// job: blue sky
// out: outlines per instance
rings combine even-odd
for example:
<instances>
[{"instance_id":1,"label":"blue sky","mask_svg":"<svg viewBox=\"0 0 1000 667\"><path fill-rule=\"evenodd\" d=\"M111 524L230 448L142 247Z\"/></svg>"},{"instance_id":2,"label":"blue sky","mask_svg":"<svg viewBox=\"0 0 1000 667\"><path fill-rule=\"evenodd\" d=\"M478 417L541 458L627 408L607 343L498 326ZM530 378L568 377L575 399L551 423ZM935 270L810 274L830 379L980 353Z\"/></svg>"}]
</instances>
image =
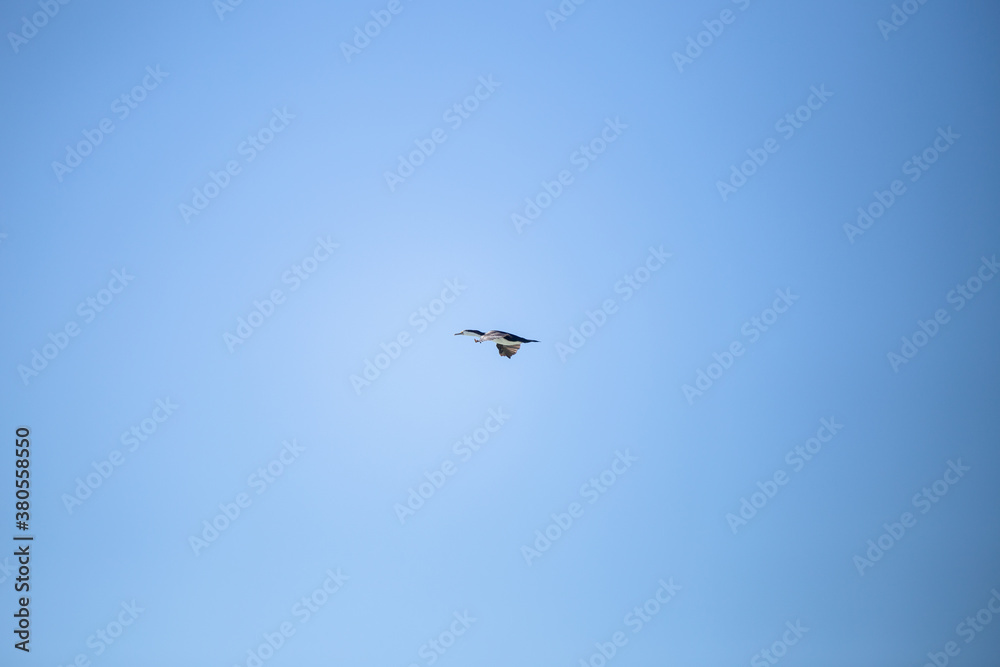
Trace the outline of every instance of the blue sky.
<instances>
[{"instance_id":1,"label":"blue sky","mask_svg":"<svg viewBox=\"0 0 1000 667\"><path fill-rule=\"evenodd\" d=\"M94 3L15 2L4 7L3 196L0 201L0 304L7 320L0 387L5 433L30 428L31 653L21 653L9 633L0 664L53 665L689 665L989 665L1000 655L1000 557L997 435L998 201L998 8L985 2L831 3L696 2L674 7L649 2L367 3ZM455 331L499 329L534 339L509 360ZM0 559L0 606L16 612L14 558ZM4 502L13 538L15 500L8 480ZM0 474L14 478L15 454Z\"/></svg>"}]
</instances>

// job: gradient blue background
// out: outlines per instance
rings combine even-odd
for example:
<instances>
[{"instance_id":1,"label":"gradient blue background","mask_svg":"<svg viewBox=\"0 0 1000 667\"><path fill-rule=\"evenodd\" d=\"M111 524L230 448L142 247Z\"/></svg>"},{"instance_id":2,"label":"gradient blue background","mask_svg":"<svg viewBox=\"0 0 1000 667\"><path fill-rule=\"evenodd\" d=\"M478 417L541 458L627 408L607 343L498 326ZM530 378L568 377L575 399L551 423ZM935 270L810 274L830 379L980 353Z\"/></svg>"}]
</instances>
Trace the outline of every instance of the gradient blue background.
<instances>
[{"instance_id":1,"label":"gradient blue background","mask_svg":"<svg viewBox=\"0 0 1000 667\"><path fill-rule=\"evenodd\" d=\"M209 0L167 4L70 2L15 53L5 36L0 65L4 89L0 217L0 307L5 319L0 397L7 438L19 424L32 428L32 652L12 649L13 575L0 570L1 664L67 665L81 654L94 665L247 665L247 654L287 620L297 631L264 665L428 665L419 649L466 609L477 620L435 665L578 665L619 630L629 637L609 665L747 665L796 621L809 629L781 665L921 665L952 640L962 649L951 665L994 665L1000 655L1000 618L966 645L955 626L984 607L1000 580L997 336L1000 281L990 282L956 313L945 296L998 250L998 10L990 1L928 2L886 41L876 25L893 12L889 2L799 3L585 3L553 31L545 15L557 2L411 2L348 64L339 47L385 3L243 2L221 20ZM680 387L691 383L785 287L800 298L705 394L689 405ZM894 373L885 356L940 307L953 317L913 360ZM576 180L537 221L517 233L510 216L563 168ZM869 231L849 244L842 227L896 178L908 189ZM745 186L723 203L715 184L771 136L781 145ZM393 193L382 174L439 126L449 138ZM779 469L790 482L734 536L725 517ZM286 302L233 353L222 340L272 289L284 289ZM177 208L234 158L243 169L204 212L185 223ZM500 329L537 339L510 360L453 333L465 328ZM105 117L116 129L61 183L50 166ZM852 560L907 510L918 523L861 577ZM392 509L448 458L458 470L404 525ZM832 416L845 427L801 472L793 473L784 456ZM244 491L253 502L209 547L195 556L188 539ZM530 566L520 549L574 501L585 513ZM901 173L901 165L932 142L940 126L961 137L917 183ZM82 329L39 375L24 383L17 369L71 320ZM671 57L726 8L736 16L699 58L679 72ZM924 516L910 500L957 459L972 469ZM654 594L662 577L682 589L638 634L623 624L624 615ZM562 360L556 349L607 298L620 307L578 352ZM823 84L833 95L792 138L784 140L773 125ZM570 155L599 134L608 117L629 126L585 172L575 172ZM349 380L403 331L413 342L359 395ZM180 406L140 448L129 453L119 439L167 397ZM116 449L125 462L71 513L62 498ZM252 163L238 154L239 143L266 125L275 107L295 117ZM306 449L260 496L247 483L291 438ZM579 491L625 449L639 460L593 505ZM350 580L305 624L290 611L339 567ZM169 74L124 121L110 111L113 100L141 82L148 65ZM312 251L319 236L340 246L294 293L281 276ZM489 75L502 85L456 130L441 117ZM645 262L650 245L673 255L628 302L614 285ZM145 610L101 656L87 641L132 600ZM91 323L76 313L122 267L136 277ZM500 407L511 418L465 462L452 449ZM410 317L439 296L447 280L466 287L422 332ZM2 33L17 31L39 4L17 0L1 10ZM13 525L13 451L0 471L5 527Z\"/></svg>"}]
</instances>

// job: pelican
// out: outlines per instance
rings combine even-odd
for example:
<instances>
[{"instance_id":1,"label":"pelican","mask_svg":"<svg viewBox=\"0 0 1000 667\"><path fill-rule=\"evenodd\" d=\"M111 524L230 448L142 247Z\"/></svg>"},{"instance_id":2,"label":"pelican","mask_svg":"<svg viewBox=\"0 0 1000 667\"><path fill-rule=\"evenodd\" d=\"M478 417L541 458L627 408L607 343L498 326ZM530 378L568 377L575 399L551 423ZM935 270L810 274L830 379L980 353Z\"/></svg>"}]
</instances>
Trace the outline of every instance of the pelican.
<instances>
[{"instance_id":1,"label":"pelican","mask_svg":"<svg viewBox=\"0 0 1000 667\"><path fill-rule=\"evenodd\" d=\"M488 341L495 341L500 355L505 357L510 358L518 351L522 343L538 342L538 341L523 338L519 336L496 330L492 330L485 333L477 330L464 330L453 335L462 335L473 336L477 343Z\"/></svg>"}]
</instances>

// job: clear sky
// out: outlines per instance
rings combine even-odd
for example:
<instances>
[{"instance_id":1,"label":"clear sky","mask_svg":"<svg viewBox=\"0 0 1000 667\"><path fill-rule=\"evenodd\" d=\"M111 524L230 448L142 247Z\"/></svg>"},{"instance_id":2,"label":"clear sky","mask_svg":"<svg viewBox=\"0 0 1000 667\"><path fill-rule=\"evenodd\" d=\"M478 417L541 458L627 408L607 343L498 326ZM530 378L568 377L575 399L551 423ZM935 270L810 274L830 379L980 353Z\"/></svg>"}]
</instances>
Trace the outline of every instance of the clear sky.
<instances>
[{"instance_id":1,"label":"clear sky","mask_svg":"<svg viewBox=\"0 0 1000 667\"><path fill-rule=\"evenodd\" d=\"M3 457L0 599L3 665L431 666L554 665L994 665L1000 653L1000 486L997 329L1000 318L997 5L989 2L587 2L258 2L105 3L15 0L0 10L4 90L0 214L0 307L5 319L0 380L4 437L30 429L30 528L15 529L15 451ZM15 535L30 535L30 655L15 649ZM455 331L501 329L530 339L511 360Z\"/></svg>"}]
</instances>

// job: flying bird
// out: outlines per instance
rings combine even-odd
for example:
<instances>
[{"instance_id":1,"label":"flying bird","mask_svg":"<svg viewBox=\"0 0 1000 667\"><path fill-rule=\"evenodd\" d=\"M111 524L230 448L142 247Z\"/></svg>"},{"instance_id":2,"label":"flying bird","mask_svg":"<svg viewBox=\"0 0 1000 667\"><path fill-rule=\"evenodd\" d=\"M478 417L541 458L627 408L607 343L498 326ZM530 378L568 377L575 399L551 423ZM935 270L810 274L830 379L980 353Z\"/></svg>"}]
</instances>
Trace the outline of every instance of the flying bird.
<instances>
[{"instance_id":1,"label":"flying bird","mask_svg":"<svg viewBox=\"0 0 1000 667\"><path fill-rule=\"evenodd\" d=\"M492 330L485 333L477 330L464 330L454 335L462 335L473 336L477 343L488 341L495 341L500 355L505 357L510 358L518 351L522 343L539 342L535 340L526 339L519 336L496 330Z\"/></svg>"}]
</instances>

